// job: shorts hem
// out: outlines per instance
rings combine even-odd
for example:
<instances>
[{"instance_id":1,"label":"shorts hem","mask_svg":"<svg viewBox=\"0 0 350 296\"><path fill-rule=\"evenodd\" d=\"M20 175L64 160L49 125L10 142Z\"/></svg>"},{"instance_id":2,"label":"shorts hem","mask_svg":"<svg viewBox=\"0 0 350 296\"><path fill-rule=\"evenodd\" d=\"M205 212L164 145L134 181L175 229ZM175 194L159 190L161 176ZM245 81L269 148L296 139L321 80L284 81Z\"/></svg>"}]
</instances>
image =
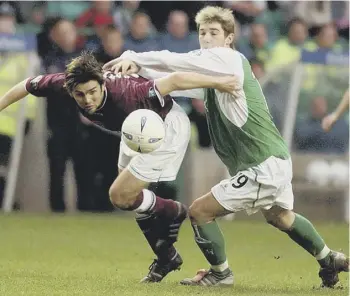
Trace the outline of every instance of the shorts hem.
<instances>
[{"instance_id":1,"label":"shorts hem","mask_svg":"<svg viewBox=\"0 0 350 296\"><path fill-rule=\"evenodd\" d=\"M218 203L226 210L232 213L235 213L232 208L228 206L217 198L215 195L215 193L213 189L216 187L212 187L214 188L210 188L212 189L210 190L213 196Z\"/></svg>"},{"instance_id":2,"label":"shorts hem","mask_svg":"<svg viewBox=\"0 0 350 296\"><path fill-rule=\"evenodd\" d=\"M286 210L291 210L291 212L294 208L294 207L293 205L289 205L285 203L281 203L277 202L272 205L273 206L278 206Z\"/></svg>"},{"instance_id":3,"label":"shorts hem","mask_svg":"<svg viewBox=\"0 0 350 296\"><path fill-rule=\"evenodd\" d=\"M118 168L121 169L125 169L126 167L127 166L123 166L118 164Z\"/></svg>"},{"instance_id":4,"label":"shorts hem","mask_svg":"<svg viewBox=\"0 0 350 296\"><path fill-rule=\"evenodd\" d=\"M154 178L149 178L140 173L131 166L127 166L127 168L130 173L138 179L145 182L152 183L162 182L169 181L173 181L176 179L176 175L174 176L166 176Z\"/></svg>"},{"instance_id":5,"label":"shorts hem","mask_svg":"<svg viewBox=\"0 0 350 296\"><path fill-rule=\"evenodd\" d=\"M263 207L255 207L247 209L245 209L246 212L248 216L250 216L258 212L258 211L265 210L269 210L274 206L278 206L286 210L293 210L293 205L291 206L285 203L284 203L275 202L267 206Z\"/></svg>"}]
</instances>

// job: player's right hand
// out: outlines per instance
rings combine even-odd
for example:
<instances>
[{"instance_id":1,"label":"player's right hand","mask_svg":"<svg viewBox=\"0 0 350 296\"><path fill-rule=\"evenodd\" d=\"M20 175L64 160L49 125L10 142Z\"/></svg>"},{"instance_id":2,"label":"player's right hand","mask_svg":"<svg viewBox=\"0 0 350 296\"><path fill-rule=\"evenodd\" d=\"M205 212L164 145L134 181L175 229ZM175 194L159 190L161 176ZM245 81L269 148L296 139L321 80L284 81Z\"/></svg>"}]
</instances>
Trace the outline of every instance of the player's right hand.
<instances>
[{"instance_id":1,"label":"player's right hand","mask_svg":"<svg viewBox=\"0 0 350 296\"><path fill-rule=\"evenodd\" d=\"M333 126L337 120L338 119L335 113L332 113L323 118L322 122L322 126L323 130L327 132L330 131Z\"/></svg>"},{"instance_id":2,"label":"player's right hand","mask_svg":"<svg viewBox=\"0 0 350 296\"><path fill-rule=\"evenodd\" d=\"M111 64L109 70L114 73L116 74L120 73L124 75L126 75L135 74L139 72L139 68L133 61L129 60L121 60L114 64ZM104 65L107 66L108 64ZM109 67L104 67L107 68Z\"/></svg>"},{"instance_id":3,"label":"player's right hand","mask_svg":"<svg viewBox=\"0 0 350 296\"><path fill-rule=\"evenodd\" d=\"M229 93L235 98L241 97L240 96L242 91L242 87L241 83L237 77L235 76L221 76L223 77L218 77L217 80L218 86L215 88L221 92L224 92Z\"/></svg>"}]
</instances>

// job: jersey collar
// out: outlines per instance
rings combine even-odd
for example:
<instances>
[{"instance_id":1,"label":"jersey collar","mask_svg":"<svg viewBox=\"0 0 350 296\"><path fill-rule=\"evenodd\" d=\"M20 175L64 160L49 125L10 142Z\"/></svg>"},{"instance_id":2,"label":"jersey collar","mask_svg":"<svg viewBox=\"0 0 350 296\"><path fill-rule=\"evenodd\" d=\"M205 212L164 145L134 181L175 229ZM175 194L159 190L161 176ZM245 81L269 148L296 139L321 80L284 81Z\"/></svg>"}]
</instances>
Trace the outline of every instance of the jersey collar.
<instances>
[{"instance_id":1,"label":"jersey collar","mask_svg":"<svg viewBox=\"0 0 350 296\"><path fill-rule=\"evenodd\" d=\"M101 104L96 110L95 112L101 110L104 106L107 100L107 88L105 87L103 100Z\"/></svg>"}]
</instances>

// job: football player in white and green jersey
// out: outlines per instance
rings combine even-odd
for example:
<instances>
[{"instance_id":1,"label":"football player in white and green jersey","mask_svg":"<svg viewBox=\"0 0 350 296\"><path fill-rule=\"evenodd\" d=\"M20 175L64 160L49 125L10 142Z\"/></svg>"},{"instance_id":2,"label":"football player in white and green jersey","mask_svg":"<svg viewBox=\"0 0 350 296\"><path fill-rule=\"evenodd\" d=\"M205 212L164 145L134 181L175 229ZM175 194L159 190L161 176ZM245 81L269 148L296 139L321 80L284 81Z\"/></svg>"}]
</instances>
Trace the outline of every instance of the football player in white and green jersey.
<instances>
[{"instance_id":1,"label":"football player in white and green jersey","mask_svg":"<svg viewBox=\"0 0 350 296\"><path fill-rule=\"evenodd\" d=\"M218 76L234 74L237 78L240 89L236 95L221 93L213 89L199 89L183 92L182 96L204 99L211 139L216 152L229 171L232 178L224 180L212 188L210 192L194 201L189 210L191 220L197 244L210 264L210 270L201 270L194 278L182 280L182 284L208 286L233 284L233 275L226 258L224 238L215 220L216 217L229 213L245 210L249 215L261 210L267 222L284 232L295 242L315 257L320 265L320 275L323 286L332 287L338 282L338 272L349 270L349 260L345 255L329 249L310 221L300 215L293 212L292 164L289 152L284 141L273 122L260 86L253 74L249 63L245 57L233 48L234 34L234 18L231 10L209 6L202 9L196 16L201 50L184 54L178 54L167 51L138 53L128 51L119 58L108 63L104 67L125 73L136 72L148 78L156 78L167 73L178 71L189 71Z\"/></svg>"}]
</instances>

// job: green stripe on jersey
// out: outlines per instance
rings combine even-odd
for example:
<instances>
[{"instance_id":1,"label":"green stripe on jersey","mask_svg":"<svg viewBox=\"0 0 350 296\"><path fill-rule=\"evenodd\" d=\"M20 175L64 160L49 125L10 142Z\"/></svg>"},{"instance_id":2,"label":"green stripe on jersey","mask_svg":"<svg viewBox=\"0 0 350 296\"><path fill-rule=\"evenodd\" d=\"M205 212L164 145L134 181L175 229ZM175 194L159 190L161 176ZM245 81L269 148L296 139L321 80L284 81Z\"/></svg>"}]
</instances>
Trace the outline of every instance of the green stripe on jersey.
<instances>
[{"instance_id":1,"label":"green stripe on jersey","mask_svg":"<svg viewBox=\"0 0 350 296\"><path fill-rule=\"evenodd\" d=\"M259 83L253 75L249 62L242 54L239 67L243 68L240 72L244 74L243 87L243 93L241 97L237 99L233 99L229 94L219 92L213 89L207 89L205 96L205 104L210 135L215 151L227 167L232 177L241 170L245 170L261 163L271 156L286 159L290 157L288 149L282 137L273 122Z\"/></svg>"}]
</instances>

